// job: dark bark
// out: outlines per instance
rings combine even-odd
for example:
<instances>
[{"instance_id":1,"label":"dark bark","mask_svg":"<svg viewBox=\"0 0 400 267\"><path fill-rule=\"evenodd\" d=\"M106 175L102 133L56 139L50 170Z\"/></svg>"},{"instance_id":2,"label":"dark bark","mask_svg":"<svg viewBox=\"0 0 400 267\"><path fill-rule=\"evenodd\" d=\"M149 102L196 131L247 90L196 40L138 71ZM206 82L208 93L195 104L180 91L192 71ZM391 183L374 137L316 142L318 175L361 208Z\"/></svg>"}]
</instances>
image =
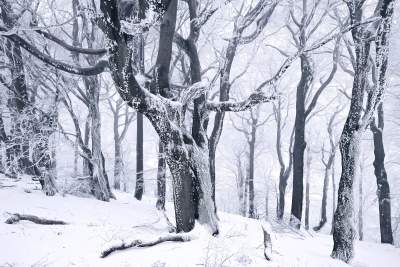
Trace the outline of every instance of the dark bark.
<instances>
[{"instance_id":1,"label":"dark bark","mask_svg":"<svg viewBox=\"0 0 400 267\"><path fill-rule=\"evenodd\" d=\"M136 182L135 191L134 195L136 199L141 200L143 195L144 189L144 185L143 164L143 116L139 111L137 114L137 119L136 152Z\"/></svg>"},{"instance_id":2,"label":"dark bark","mask_svg":"<svg viewBox=\"0 0 400 267\"><path fill-rule=\"evenodd\" d=\"M288 151L289 151L289 159L288 166L286 166L283 158L282 149L282 131L285 123L282 119L282 103L281 98L277 100L278 105L273 106L276 124L276 150L278 157L280 167L278 193L276 212L278 221L283 219L285 207L285 198L286 188L293 164L292 150L292 146L294 138L294 128L290 138L290 143Z\"/></svg>"},{"instance_id":3,"label":"dark bark","mask_svg":"<svg viewBox=\"0 0 400 267\"><path fill-rule=\"evenodd\" d=\"M321 210L321 217L318 226L314 227L314 231L318 231L324 226L327 221L327 213L326 211L327 207L327 203L329 183L329 172L332 171L332 181L333 187L332 185L333 195L333 212L334 214L335 202L335 192L336 190L334 178L334 161L336 153L336 148L337 144L334 140L333 131L333 126L335 117L339 114L339 110L334 112L329 121L328 126L328 131L330 143L330 147L328 155L328 158L325 162L325 156L324 145L322 151L322 162L325 168L324 173L324 178L322 195Z\"/></svg>"},{"instance_id":4,"label":"dark bark","mask_svg":"<svg viewBox=\"0 0 400 267\"><path fill-rule=\"evenodd\" d=\"M165 242L187 242L192 240L191 236L181 234L179 235L171 235L163 236L151 241L135 240L129 243L123 243L119 245L113 246L103 251L102 252L100 258L104 258L108 256L112 253L116 251L122 250L135 247L150 247Z\"/></svg>"},{"instance_id":5,"label":"dark bark","mask_svg":"<svg viewBox=\"0 0 400 267\"><path fill-rule=\"evenodd\" d=\"M14 214L4 222L7 224L14 224L22 220L25 220L30 221L37 224L48 225L64 225L68 224L67 222L59 220L55 220L38 217L38 216L23 214L14 213Z\"/></svg>"},{"instance_id":6,"label":"dark bark","mask_svg":"<svg viewBox=\"0 0 400 267\"><path fill-rule=\"evenodd\" d=\"M293 187L292 198L291 215L290 222L293 227L300 228L301 224L303 204L303 184L304 152L306 147L305 136L305 125L306 121L305 108L305 104L306 94L313 80L313 73L310 60L307 55L300 55L301 65L301 79L297 87L296 100L295 137L294 135L293 156Z\"/></svg>"},{"instance_id":7,"label":"dark bark","mask_svg":"<svg viewBox=\"0 0 400 267\"><path fill-rule=\"evenodd\" d=\"M393 236L391 222L391 211L390 188L388 181L387 174L384 163L385 159L385 153L383 139L384 119L383 104L381 103L378 107L377 114L378 120L378 124L376 125L375 117L371 122L370 127L373 134L374 148L374 153L375 157L374 162L374 172L376 177L377 185L377 190L379 213L380 225L381 243L393 244Z\"/></svg>"}]
</instances>

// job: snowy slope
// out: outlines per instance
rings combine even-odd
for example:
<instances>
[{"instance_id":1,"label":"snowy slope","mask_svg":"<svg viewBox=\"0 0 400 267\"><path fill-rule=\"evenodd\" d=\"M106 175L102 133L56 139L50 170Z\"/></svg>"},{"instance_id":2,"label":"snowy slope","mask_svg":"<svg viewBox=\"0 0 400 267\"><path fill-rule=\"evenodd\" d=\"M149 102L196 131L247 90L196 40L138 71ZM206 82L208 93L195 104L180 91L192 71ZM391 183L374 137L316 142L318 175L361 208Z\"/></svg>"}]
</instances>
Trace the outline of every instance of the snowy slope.
<instances>
[{"instance_id":1,"label":"snowy slope","mask_svg":"<svg viewBox=\"0 0 400 267\"><path fill-rule=\"evenodd\" d=\"M294 266L347 266L343 263L329 258L332 246L331 236L305 232L296 232L284 227L274 227L272 261L268 262L263 258L263 237L260 222L233 215L220 213L221 227L220 236L216 238L205 234L200 226L195 228L196 240L186 243L165 243L149 248L134 248L115 253L104 259L99 257L101 251L108 246L124 240L141 239L152 239L167 233L167 224L159 216L154 206L154 199L147 199L139 203L129 194L117 193L117 199L107 203L92 199L64 196L47 197L37 190L33 190L29 193L25 192L28 185L23 182L14 183L2 178L3 185L15 185L15 187L0 188L0 266L144 266L160 267L165 266L210 266ZM356 256L352 264L354 266L374 266L400 267L400 249L390 246L364 242L356 242ZM66 220L70 224L63 226L46 226L24 221L11 225L3 223L10 214L15 212L35 215L51 219Z\"/></svg>"}]
</instances>

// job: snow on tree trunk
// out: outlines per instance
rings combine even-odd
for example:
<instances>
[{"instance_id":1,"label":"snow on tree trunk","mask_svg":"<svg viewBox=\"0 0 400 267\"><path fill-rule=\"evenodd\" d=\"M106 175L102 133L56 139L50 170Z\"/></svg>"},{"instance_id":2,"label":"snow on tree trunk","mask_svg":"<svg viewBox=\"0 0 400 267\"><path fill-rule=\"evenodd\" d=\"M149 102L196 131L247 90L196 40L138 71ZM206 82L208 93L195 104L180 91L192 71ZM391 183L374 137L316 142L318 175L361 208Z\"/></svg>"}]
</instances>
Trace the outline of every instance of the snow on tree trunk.
<instances>
[{"instance_id":1,"label":"snow on tree trunk","mask_svg":"<svg viewBox=\"0 0 400 267\"><path fill-rule=\"evenodd\" d=\"M166 186L166 167L165 156L163 146L161 142L159 142L158 159L157 180L157 197L156 208L159 210L165 210Z\"/></svg>"}]
</instances>

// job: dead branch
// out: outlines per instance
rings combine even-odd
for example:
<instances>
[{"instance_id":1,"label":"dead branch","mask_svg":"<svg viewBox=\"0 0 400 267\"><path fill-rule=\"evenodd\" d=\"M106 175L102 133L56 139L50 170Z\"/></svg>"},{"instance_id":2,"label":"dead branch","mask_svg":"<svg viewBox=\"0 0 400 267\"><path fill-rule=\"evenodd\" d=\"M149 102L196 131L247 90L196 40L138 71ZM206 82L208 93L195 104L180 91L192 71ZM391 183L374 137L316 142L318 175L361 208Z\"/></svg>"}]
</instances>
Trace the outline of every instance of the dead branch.
<instances>
[{"instance_id":1,"label":"dead branch","mask_svg":"<svg viewBox=\"0 0 400 267\"><path fill-rule=\"evenodd\" d=\"M135 247L150 247L165 242L187 242L193 240L193 237L187 234L175 234L173 235L168 235L160 237L154 240L147 241L139 240L135 240L131 242L127 243L123 242L121 244L113 246L103 251L102 252L100 257L103 258L107 257L107 256L116 251L123 250Z\"/></svg>"},{"instance_id":2,"label":"dead branch","mask_svg":"<svg viewBox=\"0 0 400 267\"><path fill-rule=\"evenodd\" d=\"M22 220L25 220L30 221L37 224L48 225L64 225L68 224L67 222L58 220L54 220L38 217L38 216L23 214L14 213L4 222L7 224L13 224L17 223Z\"/></svg>"}]
</instances>

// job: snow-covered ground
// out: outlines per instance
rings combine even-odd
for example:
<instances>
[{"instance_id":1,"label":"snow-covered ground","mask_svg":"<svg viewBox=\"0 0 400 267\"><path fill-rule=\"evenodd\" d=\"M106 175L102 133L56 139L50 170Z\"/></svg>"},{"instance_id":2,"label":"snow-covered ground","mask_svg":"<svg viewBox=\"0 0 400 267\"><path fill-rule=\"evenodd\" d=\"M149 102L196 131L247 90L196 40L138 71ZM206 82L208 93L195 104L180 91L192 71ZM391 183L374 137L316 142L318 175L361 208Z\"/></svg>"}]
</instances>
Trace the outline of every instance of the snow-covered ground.
<instances>
[{"instance_id":1,"label":"snow-covered ground","mask_svg":"<svg viewBox=\"0 0 400 267\"><path fill-rule=\"evenodd\" d=\"M284 227L275 227L272 239L273 247L272 262L267 262L263 255L263 235L259 221L223 213L219 213L221 230L219 237L213 237L203 232L201 227L196 227L194 234L198 239L184 243L165 243L149 248L134 248L114 253L103 259L99 257L102 250L115 243L136 239L149 240L167 233L167 225L159 216L154 206L154 199L145 199L141 202L136 201L131 194L116 193L117 199L107 203L92 199L58 195L54 197L46 197L38 190L26 189L33 186L25 182L12 182L1 176L0 183L14 187L0 187L0 266L116 266L160 267L165 266L177 267L204 266L271 266L298 267L313 266L317 267L332 266L346 266L346 264L330 258L332 243L332 236L303 231L296 232ZM356 255L351 266L371 266L400 267L400 249L392 246L365 242L356 242ZM9 213L24 213L47 218L67 221L69 225L57 226L46 226L24 221L11 225L2 223L9 217ZM172 207L168 205L169 215L173 220Z\"/></svg>"}]
</instances>

